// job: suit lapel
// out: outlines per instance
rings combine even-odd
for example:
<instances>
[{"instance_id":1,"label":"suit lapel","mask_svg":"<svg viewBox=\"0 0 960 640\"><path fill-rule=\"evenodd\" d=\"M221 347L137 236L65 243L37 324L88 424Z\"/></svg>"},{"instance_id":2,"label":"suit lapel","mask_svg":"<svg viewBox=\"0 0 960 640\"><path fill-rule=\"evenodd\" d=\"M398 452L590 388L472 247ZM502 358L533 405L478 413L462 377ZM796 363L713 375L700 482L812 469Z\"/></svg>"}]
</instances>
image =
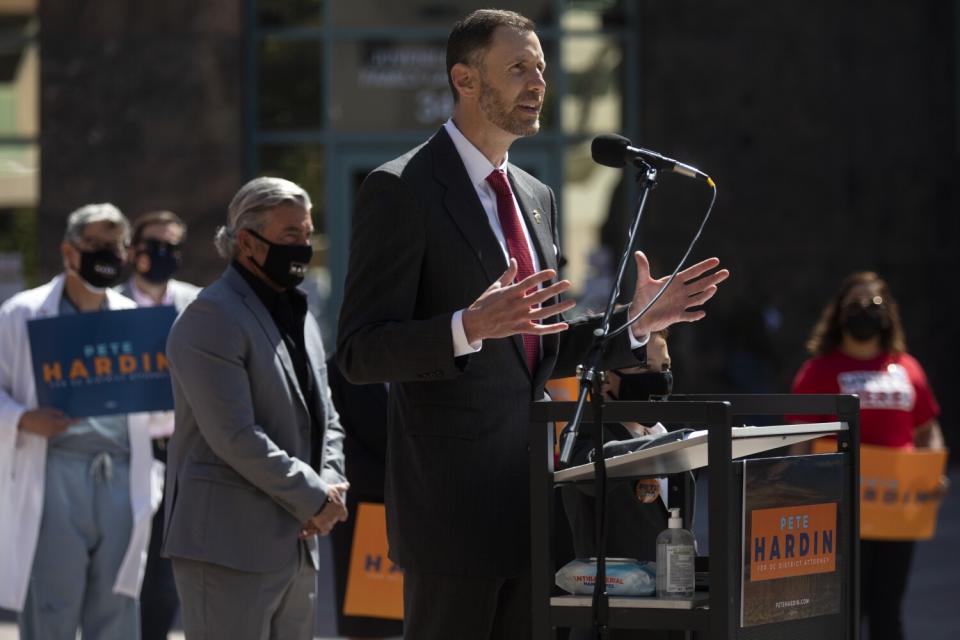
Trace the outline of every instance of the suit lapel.
<instances>
[{"instance_id":1,"label":"suit lapel","mask_svg":"<svg viewBox=\"0 0 960 640\"><path fill-rule=\"evenodd\" d=\"M434 176L445 189L443 201L448 213L461 231L466 241L472 248L486 276L488 284L498 278L507 267L499 244L488 222L486 215L455 146L446 131L442 129L431 139L430 145L433 156Z\"/></svg>"},{"instance_id":2,"label":"suit lapel","mask_svg":"<svg viewBox=\"0 0 960 640\"><path fill-rule=\"evenodd\" d=\"M507 267L502 250L488 221L487 216L466 171L461 158L448 134L442 128L431 141L431 146L434 156L434 176L445 188L444 205L477 257L486 276L486 280L489 285L499 278ZM520 336L511 336L518 357L527 369L526 356Z\"/></svg>"},{"instance_id":3,"label":"suit lapel","mask_svg":"<svg viewBox=\"0 0 960 640\"><path fill-rule=\"evenodd\" d=\"M519 204L526 226L538 255L541 269L557 269L557 259L553 243L553 237L549 218L550 212L545 210L532 193L526 181L512 171L508 171L509 177L513 191Z\"/></svg>"},{"instance_id":4,"label":"suit lapel","mask_svg":"<svg viewBox=\"0 0 960 640\"><path fill-rule=\"evenodd\" d=\"M308 314L304 324L304 340L308 365L311 369L314 381L314 405L316 409L317 423L325 429L326 417L326 405L325 398L327 386L326 381L326 375L322 375L323 370L326 366L324 349L319 329L314 321L312 316Z\"/></svg>"},{"instance_id":5,"label":"suit lapel","mask_svg":"<svg viewBox=\"0 0 960 640\"><path fill-rule=\"evenodd\" d=\"M307 410L307 404L302 393L289 352L273 319L258 297L237 272L229 266L227 276L228 280L241 297L245 305L252 313L265 333L267 338L274 347L288 381L289 386L293 389L304 410Z\"/></svg>"},{"instance_id":6,"label":"suit lapel","mask_svg":"<svg viewBox=\"0 0 960 640\"><path fill-rule=\"evenodd\" d=\"M554 242L553 230L550 225L550 211L543 206L534 195L527 180L516 172L508 171L510 182L522 214L533 245L538 254L541 269L558 269L558 264ZM556 352L557 345L556 336L548 335L541 338L541 363ZM540 373L542 369L539 365L533 373L535 386L540 383ZM518 345L522 348L522 339L516 335Z\"/></svg>"}]
</instances>

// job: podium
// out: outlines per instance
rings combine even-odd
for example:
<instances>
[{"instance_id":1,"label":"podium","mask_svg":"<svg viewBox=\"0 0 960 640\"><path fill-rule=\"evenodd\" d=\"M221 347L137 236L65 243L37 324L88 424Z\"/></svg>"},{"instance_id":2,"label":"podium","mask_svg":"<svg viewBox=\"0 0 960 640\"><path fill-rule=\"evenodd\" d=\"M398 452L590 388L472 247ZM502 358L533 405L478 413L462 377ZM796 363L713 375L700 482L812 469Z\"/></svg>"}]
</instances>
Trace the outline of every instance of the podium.
<instances>
[{"instance_id":1,"label":"podium","mask_svg":"<svg viewBox=\"0 0 960 640\"><path fill-rule=\"evenodd\" d=\"M708 505L709 523L708 591L688 601L664 601L651 597L609 598L608 626L612 629L672 630L671 637L716 640L782 640L816 637L820 640L859 640L859 399L852 395L686 395L672 396L669 402L604 402L602 416L605 422L685 424L700 429L688 438L607 459L608 479L670 476L706 466L710 472ZM839 575L839 606L836 613L743 626L744 548L741 544L747 520L744 516L744 456L756 457L775 449L824 435L836 435L842 480L836 508L842 534L837 536L836 569ZM553 530L556 487L569 482L592 482L593 464L554 471L555 431L551 423L570 421L575 410L574 402L540 402L531 404L530 458L532 637L538 640L554 639L556 628L592 626L591 597L564 595L553 585L557 564L553 549ZM836 422L766 427L739 425L761 416L780 418L789 415L836 415ZM774 458L782 462L816 457ZM685 524L689 527L690 514L684 509ZM584 413L585 423L593 419L590 411Z\"/></svg>"}]
</instances>

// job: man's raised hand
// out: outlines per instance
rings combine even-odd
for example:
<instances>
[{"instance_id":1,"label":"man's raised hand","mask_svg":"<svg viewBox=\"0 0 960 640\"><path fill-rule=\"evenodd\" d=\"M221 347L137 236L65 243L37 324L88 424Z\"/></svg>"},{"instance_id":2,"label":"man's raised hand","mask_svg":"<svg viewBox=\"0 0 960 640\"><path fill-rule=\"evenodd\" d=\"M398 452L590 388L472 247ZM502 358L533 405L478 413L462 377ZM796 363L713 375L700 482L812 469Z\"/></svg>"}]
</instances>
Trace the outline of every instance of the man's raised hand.
<instances>
[{"instance_id":1,"label":"man's raised hand","mask_svg":"<svg viewBox=\"0 0 960 640\"><path fill-rule=\"evenodd\" d=\"M679 322L693 322L701 319L707 314L701 309L690 311L695 307L701 306L716 294L719 284L728 278L730 274L725 268L713 271L719 264L719 259L714 257L702 261L680 272L664 293L642 318L631 327L637 338L652 332L661 330ZM652 278L648 260L643 252L637 251L635 257L637 268L637 282L633 298L628 313L630 319L646 306L668 279L664 277L656 279Z\"/></svg>"},{"instance_id":2,"label":"man's raised hand","mask_svg":"<svg viewBox=\"0 0 960 640\"><path fill-rule=\"evenodd\" d=\"M546 306L539 306L544 302L559 295L570 288L570 281L562 280L540 289L540 285L556 277L556 271L549 269L537 272L514 284L517 273L517 261L511 257L508 269L481 294L479 298L463 312L462 321L467 341L472 344L488 338L501 338L519 334L547 335L564 331L568 328L567 323L537 324L541 320L564 313L575 306L575 301L569 300Z\"/></svg>"}]
</instances>

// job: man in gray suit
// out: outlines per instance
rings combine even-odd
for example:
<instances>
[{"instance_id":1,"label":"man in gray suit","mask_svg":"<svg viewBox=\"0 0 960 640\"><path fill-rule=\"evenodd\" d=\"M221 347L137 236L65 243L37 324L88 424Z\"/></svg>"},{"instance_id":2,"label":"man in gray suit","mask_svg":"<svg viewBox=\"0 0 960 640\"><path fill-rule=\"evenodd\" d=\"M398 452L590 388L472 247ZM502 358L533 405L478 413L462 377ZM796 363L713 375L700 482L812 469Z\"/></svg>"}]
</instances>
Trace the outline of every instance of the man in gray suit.
<instances>
[{"instance_id":1,"label":"man in gray suit","mask_svg":"<svg viewBox=\"0 0 960 640\"><path fill-rule=\"evenodd\" d=\"M553 375L570 375L589 347L596 318L566 323L558 316L574 305L558 298L571 284L555 280L560 247L555 199L550 188L508 162L507 151L515 139L536 133L545 90L543 53L532 22L513 11L477 10L455 25L447 44L448 76L455 100L453 116L428 142L370 173L358 194L337 350L340 368L353 383L391 382L388 433L386 497L390 558L404 569L405 631L408 638L450 640L529 638L530 630L528 446L529 402L543 398L545 381ZM634 348L642 348L647 334L677 322L699 320L705 313L694 308L708 301L728 274L711 258L685 270L638 324L605 353L607 369L637 365ZM664 281L651 278L645 256L637 254L638 278L631 309L644 307Z\"/></svg>"},{"instance_id":2,"label":"man in gray suit","mask_svg":"<svg viewBox=\"0 0 960 640\"><path fill-rule=\"evenodd\" d=\"M243 186L230 203L226 225L218 230L216 242L220 254L233 260L221 277L203 291L176 320L166 345L174 387L176 427L169 446L164 553L172 558L187 638L312 638L317 560L316 533L325 534L346 517L342 429L330 398L321 337L317 324L307 310L305 295L297 289L311 258L311 202L306 192L290 181L260 177Z\"/></svg>"}]
</instances>

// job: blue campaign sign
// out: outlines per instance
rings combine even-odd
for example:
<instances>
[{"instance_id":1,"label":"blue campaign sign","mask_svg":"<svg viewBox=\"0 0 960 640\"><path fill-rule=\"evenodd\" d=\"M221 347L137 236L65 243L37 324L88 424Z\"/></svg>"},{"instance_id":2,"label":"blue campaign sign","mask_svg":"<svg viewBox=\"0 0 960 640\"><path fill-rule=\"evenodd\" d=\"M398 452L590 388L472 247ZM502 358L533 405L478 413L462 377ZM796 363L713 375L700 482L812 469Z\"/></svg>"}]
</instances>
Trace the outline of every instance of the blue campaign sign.
<instances>
[{"instance_id":1,"label":"blue campaign sign","mask_svg":"<svg viewBox=\"0 0 960 640\"><path fill-rule=\"evenodd\" d=\"M157 307L75 314L29 321L28 326L38 405L58 408L71 417L83 417L147 411L169 410L173 408L172 392L165 351L166 339L177 313L172 306Z\"/></svg>"}]
</instances>

